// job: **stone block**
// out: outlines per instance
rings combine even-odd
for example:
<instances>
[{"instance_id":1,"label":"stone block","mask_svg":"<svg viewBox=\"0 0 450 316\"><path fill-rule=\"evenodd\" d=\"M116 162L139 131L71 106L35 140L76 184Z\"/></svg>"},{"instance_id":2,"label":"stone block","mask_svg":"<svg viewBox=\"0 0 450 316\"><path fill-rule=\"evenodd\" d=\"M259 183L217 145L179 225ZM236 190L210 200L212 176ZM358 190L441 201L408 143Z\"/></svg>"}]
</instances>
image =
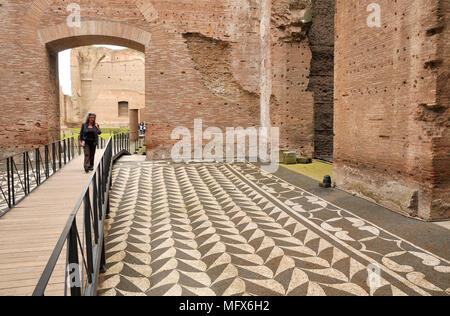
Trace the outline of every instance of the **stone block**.
<instances>
[{"instance_id":1,"label":"stone block","mask_svg":"<svg viewBox=\"0 0 450 316\"><path fill-rule=\"evenodd\" d=\"M285 164L296 164L297 162L297 154L294 152L284 152L283 157L284 155L283 160Z\"/></svg>"},{"instance_id":2,"label":"stone block","mask_svg":"<svg viewBox=\"0 0 450 316\"><path fill-rule=\"evenodd\" d=\"M312 158L308 158L300 157L301 158L297 158L297 163L302 164L311 164L312 162Z\"/></svg>"}]
</instances>

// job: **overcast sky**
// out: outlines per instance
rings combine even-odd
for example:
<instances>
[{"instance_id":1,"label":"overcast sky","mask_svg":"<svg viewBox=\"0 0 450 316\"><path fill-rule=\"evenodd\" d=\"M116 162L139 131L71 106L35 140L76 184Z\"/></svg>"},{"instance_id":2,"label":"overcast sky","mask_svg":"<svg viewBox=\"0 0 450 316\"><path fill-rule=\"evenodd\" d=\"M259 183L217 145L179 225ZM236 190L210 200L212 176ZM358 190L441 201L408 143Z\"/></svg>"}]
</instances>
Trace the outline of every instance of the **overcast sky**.
<instances>
[{"instance_id":1,"label":"overcast sky","mask_svg":"<svg viewBox=\"0 0 450 316\"><path fill-rule=\"evenodd\" d=\"M59 55L59 76L60 84L62 87L63 93L66 95L72 95L71 86L70 60L71 50L65 50L67 51L60 52ZM95 45L93 46L102 47L106 47L111 49L118 50L124 49L124 47L105 45Z\"/></svg>"}]
</instances>

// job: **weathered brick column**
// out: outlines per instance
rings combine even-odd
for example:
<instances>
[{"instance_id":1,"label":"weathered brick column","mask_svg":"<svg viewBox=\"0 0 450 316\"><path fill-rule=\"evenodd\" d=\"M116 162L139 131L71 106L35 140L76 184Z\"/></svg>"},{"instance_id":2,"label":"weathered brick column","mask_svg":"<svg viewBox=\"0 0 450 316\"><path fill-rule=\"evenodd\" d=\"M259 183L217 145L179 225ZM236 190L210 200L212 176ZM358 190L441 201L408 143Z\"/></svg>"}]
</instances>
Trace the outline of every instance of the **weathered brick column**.
<instances>
[{"instance_id":1,"label":"weathered brick column","mask_svg":"<svg viewBox=\"0 0 450 316\"><path fill-rule=\"evenodd\" d=\"M80 68L81 93L80 104L79 103L80 114L82 118L92 109L93 105L92 103L94 99L92 94L92 90L93 74L96 68L99 63L105 56L104 48L94 47L90 47L83 50L78 50L78 60Z\"/></svg>"}]
</instances>

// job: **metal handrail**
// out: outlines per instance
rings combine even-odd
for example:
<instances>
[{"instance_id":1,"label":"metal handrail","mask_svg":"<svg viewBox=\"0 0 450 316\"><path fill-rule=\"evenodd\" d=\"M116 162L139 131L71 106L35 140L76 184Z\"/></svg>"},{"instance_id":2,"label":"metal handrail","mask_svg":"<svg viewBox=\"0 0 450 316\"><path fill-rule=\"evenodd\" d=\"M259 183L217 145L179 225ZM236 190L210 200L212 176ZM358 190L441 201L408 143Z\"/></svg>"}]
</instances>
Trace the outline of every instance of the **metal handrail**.
<instances>
[{"instance_id":1,"label":"metal handrail","mask_svg":"<svg viewBox=\"0 0 450 316\"><path fill-rule=\"evenodd\" d=\"M111 183L111 175L113 162L123 154L129 154L130 145L129 134L121 134L112 136L107 142L102 157L96 164L94 171L90 176L72 212L34 291L33 296L44 296L51 277L65 247L66 251L64 296L68 295L68 289L71 296L96 296L99 272L104 268L105 262L104 227L104 221L109 211L109 190ZM78 229L77 216L83 205L82 220L82 233Z\"/></svg>"},{"instance_id":2,"label":"metal handrail","mask_svg":"<svg viewBox=\"0 0 450 316\"><path fill-rule=\"evenodd\" d=\"M64 139L5 158L3 165L0 160L0 218L8 213L12 208L16 206L35 190L75 158L81 155L82 151L81 146L79 146L78 136L73 135ZM104 149L106 140L100 136L99 141L98 148Z\"/></svg>"},{"instance_id":3,"label":"metal handrail","mask_svg":"<svg viewBox=\"0 0 450 316\"><path fill-rule=\"evenodd\" d=\"M76 137L70 137L18 154L5 158L2 166L0 166L0 217L4 216L8 212L22 201L31 193L76 157L82 153Z\"/></svg>"}]
</instances>

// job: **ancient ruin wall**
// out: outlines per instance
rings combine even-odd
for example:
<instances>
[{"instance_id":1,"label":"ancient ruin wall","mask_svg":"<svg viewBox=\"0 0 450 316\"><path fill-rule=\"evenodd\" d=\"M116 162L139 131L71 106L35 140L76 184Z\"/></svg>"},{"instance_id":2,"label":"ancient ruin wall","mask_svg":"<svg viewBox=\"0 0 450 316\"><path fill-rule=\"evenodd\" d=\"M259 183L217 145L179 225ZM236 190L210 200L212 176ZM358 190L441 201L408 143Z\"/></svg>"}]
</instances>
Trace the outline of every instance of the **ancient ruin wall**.
<instances>
[{"instance_id":1,"label":"ancient ruin wall","mask_svg":"<svg viewBox=\"0 0 450 316\"><path fill-rule=\"evenodd\" d=\"M448 31L448 1L429 0L411 1L406 0L390 1L380 1L382 24L380 28L369 28L367 22L367 7L372 1L354 1L338 0L336 17L335 128L335 180L339 187L408 215L428 219L450 218L449 179L449 157L448 50Z\"/></svg>"},{"instance_id":2,"label":"ancient ruin wall","mask_svg":"<svg viewBox=\"0 0 450 316\"><path fill-rule=\"evenodd\" d=\"M302 1L273 1L271 11L265 12L259 0L246 0L195 1L187 0L152 1L86 0L81 2L81 29L67 28L67 0L8 0L2 11L4 17L1 21L2 54L9 57L1 60L3 84L0 88L3 114L2 122L9 126L2 134L1 147L16 150L49 142L59 138L60 114L56 58L58 50L96 44L125 45L145 53L145 101L149 135L148 142L149 158L167 155L174 141L170 139L171 132L178 126L192 127L195 118L203 118L204 127L215 126L222 128L258 126L262 121L257 107L271 100L268 110L274 125L281 126L281 139L283 146L308 156L312 155L313 148L312 105L312 94L307 92L310 54L304 30L299 23ZM226 44L227 48L217 52L218 63L212 66L220 74L222 65L226 64L225 91L218 93L208 82L208 74L199 59L210 44L215 41ZM272 63L262 68L262 53L266 38L260 35L262 16L271 15L272 47L270 53ZM261 70L278 77L266 81L270 86L262 86ZM92 91L92 82L82 79L80 74L79 83ZM261 97L261 89L267 93L270 87L274 94ZM74 104L74 111L86 112L78 104ZM84 104L91 104L96 101L87 96ZM88 36L73 36L76 32L93 34ZM197 34L197 39L189 38L185 34ZM282 22L275 22L277 17L282 17ZM117 36L105 36L111 32Z\"/></svg>"},{"instance_id":3,"label":"ancient ruin wall","mask_svg":"<svg viewBox=\"0 0 450 316\"><path fill-rule=\"evenodd\" d=\"M72 100L72 96L66 95L64 93L61 86L60 87L59 94L60 116L60 125L62 129L68 127L72 127L71 123L69 122L74 122L75 113L74 112L74 108ZM78 120L76 123L77 127L78 125Z\"/></svg>"},{"instance_id":4,"label":"ancient ruin wall","mask_svg":"<svg viewBox=\"0 0 450 316\"><path fill-rule=\"evenodd\" d=\"M438 36L437 51L438 51L436 60L437 66L434 70L437 77L437 81L436 110L431 112L429 119L438 129L432 139L434 155L433 158L433 166L434 170L432 182L433 188L431 195L432 204L431 209L441 217L450 217L450 123L450 1L440 0L437 6L437 14L436 21L432 22L427 32L430 37Z\"/></svg>"},{"instance_id":5,"label":"ancient ruin wall","mask_svg":"<svg viewBox=\"0 0 450 316\"><path fill-rule=\"evenodd\" d=\"M335 0L313 0L311 5L312 21L311 27L308 33L308 37L312 53L311 70L308 90L314 92L314 157L332 161L333 153L334 132L333 129L334 107L334 24Z\"/></svg>"},{"instance_id":6,"label":"ancient ruin wall","mask_svg":"<svg viewBox=\"0 0 450 316\"><path fill-rule=\"evenodd\" d=\"M260 108L259 103L260 97L257 93L245 90L233 76L232 61L232 51L231 44L227 42L206 37L198 33L187 33L182 35L186 40L189 51L195 64L194 68L201 74L201 79L203 83L213 94L226 100L242 100L242 102L237 104L238 108L236 115L241 116L245 116L249 114L255 118L259 116ZM227 106L228 102L223 104Z\"/></svg>"},{"instance_id":7,"label":"ancient ruin wall","mask_svg":"<svg viewBox=\"0 0 450 316\"><path fill-rule=\"evenodd\" d=\"M195 118L203 118L206 126L213 125L224 129L229 126L253 126L259 124L259 115L254 115L255 104L248 109L240 109L240 104L246 103L247 96L241 101L241 92L230 100L216 94L207 87L201 72L195 69L194 57L183 34L196 33L211 39L230 43L230 68L236 83L251 94L259 94L260 43L259 38L259 2L255 0L192 1L188 0L153 1L90 0L81 1L81 28L75 30L67 27L67 1L57 0L42 1L38 0L8 0L6 5L0 9L3 17L0 22L1 52L3 57L0 62L2 84L0 88L1 108L1 123L8 128L1 132L1 147L16 150L50 142L58 138L60 121L56 55L60 49L96 44L128 45L145 53L145 76L146 112L150 136L148 140L149 157L158 157L157 152L167 153L171 146L170 134L174 128L181 126L192 127ZM77 32L94 34L87 36L72 37ZM103 34L116 34L110 38Z\"/></svg>"},{"instance_id":8,"label":"ancient ruin wall","mask_svg":"<svg viewBox=\"0 0 450 316\"><path fill-rule=\"evenodd\" d=\"M258 1L202 1L198 2L186 1L170 1L163 3L155 1L154 5L160 16L163 17L169 33L175 34L171 47L167 47L167 42L153 43L147 78L153 78L155 85L147 88L148 103L147 112L148 131L151 136L146 139L150 158L168 157L172 146L177 140L170 140L171 132L177 127L186 127L192 130L195 117L203 119L203 128L218 127L225 131L226 127L246 127L259 125L259 64L260 58L259 49L258 22L259 6Z\"/></svg>"},{"instance_id":9,"label":"ancient ruin wall","mask_svg":"<svg viewBox=\"0 0 450 316\"><path fill-rule=\"evenodd\" d=\"M73 100L73 105L77 112L75 116L70 118L71 123L80 123L88 112L95 112L98 116L99 123L104 126L113 127L128 126L128 116L119 117L119 102L128 102L129 109L145 109L145 54L128 49L122 50L115 50L99 47L83 47L72 50L71 59L72 92ZM86 65L86 60L80 56L94 56L95 61L94 66L90 67L88 60Z\"/></svg>"},{"instance_id":10,"label":"ancient ruin wall","mask_svg":"<svg viewBox=\"0 0 450 316\"><path fill-rule=\"evenodd\" d=\"M272 92L270 111L272 125L280 128L280 148L297 152L298 156L313 157L314 153L314 102L313 93L308 90L311 60L312 56L307 35L310 23L304 20L309 1L300 0L273 0L271 11L271 36Z\"/></svg>"}]
</instances>

